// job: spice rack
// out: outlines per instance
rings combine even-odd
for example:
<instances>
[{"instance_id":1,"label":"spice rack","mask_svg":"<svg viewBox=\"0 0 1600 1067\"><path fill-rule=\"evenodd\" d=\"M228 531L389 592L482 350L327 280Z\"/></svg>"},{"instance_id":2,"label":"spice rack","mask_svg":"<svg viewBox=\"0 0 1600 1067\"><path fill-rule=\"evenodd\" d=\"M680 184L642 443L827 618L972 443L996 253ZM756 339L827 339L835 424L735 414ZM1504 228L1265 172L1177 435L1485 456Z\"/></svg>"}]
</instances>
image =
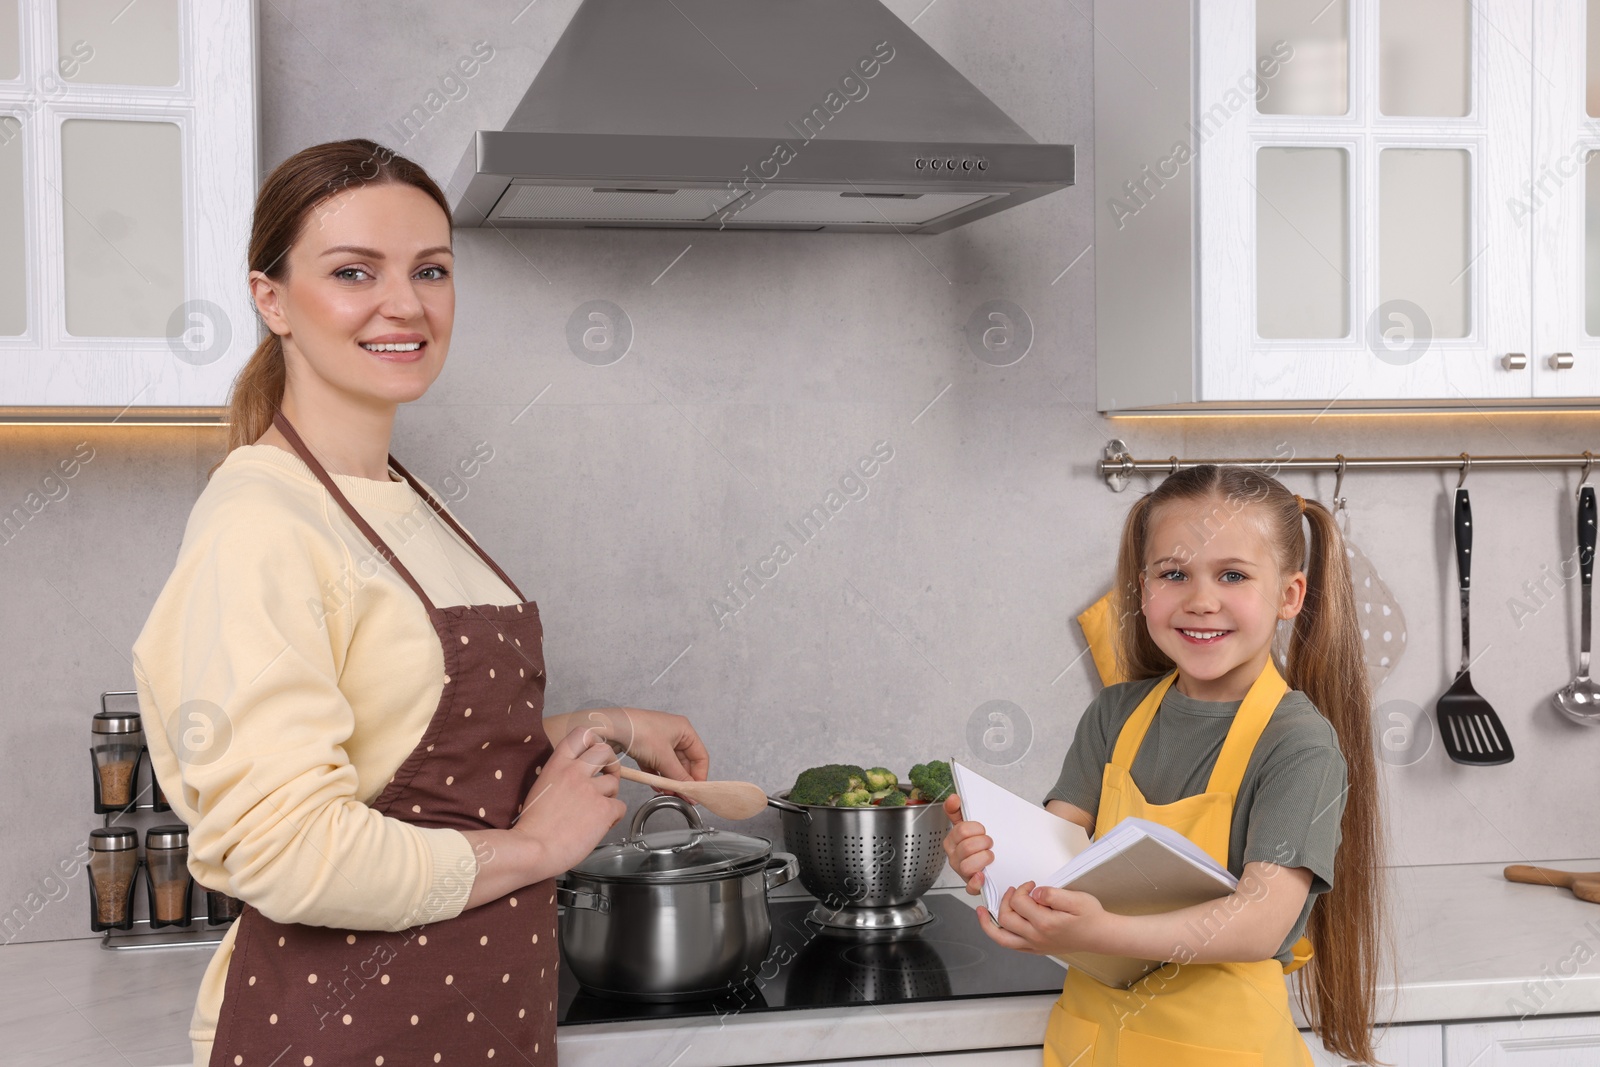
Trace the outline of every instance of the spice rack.
<instances>
[{"instance_id":1,"label":"spice rack","mask_svg":"<svg viewBox=\"0 0 1600 1067\"><path fill-rule=\"evenodd\" d=\"M187 871L187 828L180 822L134 827L124 821L131 817L143 824L140 813L170 812L153 771L138 719L137 692L109 691L101 694L101 713L95 716L94 741L90 749L95 812L103 816L102 826L91 833L90 862L86 866L90 928L102 934L101 947L108 950L135 950L217 945L223 940L228 925L239 915L239 901L198 885ZM152 864L183 870L181 883L165 877L158 886L152 874ZM179 916L168 920L158 918L158 911ZM195 913L197 896L204 905Z\"/></svg>"}]
</instances>

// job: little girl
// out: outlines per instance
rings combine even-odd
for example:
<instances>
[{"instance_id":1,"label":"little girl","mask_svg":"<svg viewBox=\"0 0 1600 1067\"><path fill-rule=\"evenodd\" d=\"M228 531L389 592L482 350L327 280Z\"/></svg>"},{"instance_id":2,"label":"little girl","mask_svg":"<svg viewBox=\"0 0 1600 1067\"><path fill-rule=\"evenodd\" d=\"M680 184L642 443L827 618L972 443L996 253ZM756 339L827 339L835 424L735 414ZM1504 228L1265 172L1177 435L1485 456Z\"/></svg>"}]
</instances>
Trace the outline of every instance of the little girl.
<instances>
[{"instance_id":1,"label":"little girl","mask_svg":"<svg viewBox=\"0 0 1600 1067\"><path fill-rule=\"evenodd\" d=\"M1142 817L1180 830L1241 880L1232 896L1161 915L1124 916L1106 912L1092 895L1028 883L1006 890L997 916L980 909L979 924L995 942L1014 949L1049 954L1083 951L1170 961L1124 991L1070 968L1044 1037L1044 1067L1306 1065L1313 1060L1291 1017L1283 974L1308 962L1299 995L1305 1015L1329 1049L1350 1060L1371 1064L1381 918L1378 796L1370 730L1370 699L1352 587L1341 537L1330 512L1256 469L1203 465L1173 475L1130 509L1120 543L1115 591L1119 666L1130 681L1106 687L1085 711L1046 809L1100 836L1126 817ZM959 797L945 802L953 824L944 846L951 865L978 894L993 845L980 824L961 820ZM1277 624L1295 619L1283 676L1270 655Z\"/></svg>"}]
</instances>

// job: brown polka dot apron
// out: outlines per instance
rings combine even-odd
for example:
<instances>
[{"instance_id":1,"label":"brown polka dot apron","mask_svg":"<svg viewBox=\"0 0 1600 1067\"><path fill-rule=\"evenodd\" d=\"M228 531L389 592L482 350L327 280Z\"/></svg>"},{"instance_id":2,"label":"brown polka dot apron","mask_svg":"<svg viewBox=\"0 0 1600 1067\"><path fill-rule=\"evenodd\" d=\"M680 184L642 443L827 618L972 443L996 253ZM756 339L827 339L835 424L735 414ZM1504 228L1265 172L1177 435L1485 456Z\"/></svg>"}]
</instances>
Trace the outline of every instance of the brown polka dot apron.
<instances>
[{"instance_id":1,"label":"brown polka dot apron","mask_svg":"<svg viewBox=\"0 0 1600 1067\"><path fill-rule=\"evenodd\" d=\"M240 917L209 1067L351 1067L357 1065L555 1064L555 1010L558 955L554 880L547 879L449 919L392 932L276 923L246 903ZM535 603L436 607L406 568L348 500L279 411L273 421L356 526L420 598L442 644L445 676L441 698L424 734L371 807L417 826L473 830L510 827L552 748L542 726L545 675L540 621ZM516 585L392 455L388 461L520 598ZM476 868L455 875L470 881Z\"/></svg>"}]
</instances>

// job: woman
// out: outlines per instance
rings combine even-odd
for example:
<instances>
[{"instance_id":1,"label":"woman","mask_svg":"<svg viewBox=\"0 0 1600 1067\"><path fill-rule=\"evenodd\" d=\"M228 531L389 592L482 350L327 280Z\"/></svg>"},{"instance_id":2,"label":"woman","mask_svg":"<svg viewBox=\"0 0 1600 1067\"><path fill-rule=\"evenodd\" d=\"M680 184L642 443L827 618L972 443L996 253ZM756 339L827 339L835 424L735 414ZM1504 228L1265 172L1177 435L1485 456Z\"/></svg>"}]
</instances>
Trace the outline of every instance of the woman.
<instances>
[{"instance_id":1,"label":"woman","mask_svg":"<svg viewBox=\"0 0 1600 1067\"><path fill-rule=\"evenodd\" d=\"M481 1062L498 1054L516 1063L555 1064L556 947L554 877L584 856L622 816L613 747L667 777L705 779L709 758L684 717L624 707L541 719L545 678L538 611L429 491L387 454L397 406L421 397L443 369L454 317L450 216L443 193L417 165L365 139L309 147L275 168L258 195L249 250L249 285L270 333L236 380L230 399L229 447L191 512L175 568L134 647L136 679L155 772L174 809L190 828L190 867L199 882L245 902L204 977L191 1027L196 1067Z\"/></svg>"}]
</instances>

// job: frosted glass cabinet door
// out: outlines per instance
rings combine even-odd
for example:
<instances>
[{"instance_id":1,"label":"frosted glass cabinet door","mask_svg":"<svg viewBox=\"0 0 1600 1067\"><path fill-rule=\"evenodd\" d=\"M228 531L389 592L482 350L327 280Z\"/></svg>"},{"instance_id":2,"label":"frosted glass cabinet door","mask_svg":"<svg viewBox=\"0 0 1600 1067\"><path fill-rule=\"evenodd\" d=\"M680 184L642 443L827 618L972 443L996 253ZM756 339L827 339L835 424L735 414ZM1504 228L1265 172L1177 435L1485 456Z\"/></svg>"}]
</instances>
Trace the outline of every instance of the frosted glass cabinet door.
<instances>
[{"instance_id":1,"label":"frosted glass cabinet door","mask_svg":"<svg viewBox=\"0 0 1600 1067\"><path fill-rule=\"evenodd\" d=\"M1341 148L1311 147L1264 147L1257 152L1256 182L1257 264L1257 331L1262 338L1343 338L1349 335L1349 211L1348 152Z\"/></svg>"},{"instance_id":2,"label":"frosted glass cabinet door","mask_svg":"<svg viewBox=\"0 0 1600 1067\"><path fill-rule=\"evenodd\" d=\"M0 0L0 423L47 420L216 422L234 379L254 348L258 326L244 280L243 255L257 183L254 42L259 0Z\"/></svg>"},{"instance_id":3,"label":"frosted glass cabinet door","mask_svg":"<svg viewBox=\"0 0 1600 1067\"><path fill-rule=\"evenodd\" d=\"M20 72L20 23L19 0L0 0L0 80L18 79Z\"/></svg>"},{"instance_id":4,"label":"frosted glass cabinet door","mask_svg":"<svg viewBox=\"0 0 1600 1067\"><path fill-rule=\"evenodd\" d=\"M1585 112L1588 117L1600 118L1600 18L1595 17L1595 4L1590 0L1585 0L1586 6L1584 35L1585 51L1580 70L1585 86Z\"/></svg>"},{"instance_id":5,"label":"frosted glass cabinet door","mask_svg":"<svg viewBox=\"0 0 1600 1067\"><path fill-rule=\"evenodd\" d=\"M1549 91L1537 94L1534 109L1534 174L1529 184L1510 206L1532 235L1534 340L1529 354L1536 396L1551 398L1589 398L1600 396L1600 157L1600 142L1600 0L1535 0L1535 45L1539 68Z\"/></svg>"},{"instance_id":6,"label":"frosted glass cabinet door","mask_svg":"<svg viewBox=\"0 0 1600 1067\"><path fill-rule=\"evenodd\" d=\"M1583 210L1584 254L1582 291L1584 300L1584 340L1600 337L1600 152L1590 151L1586 157L1583 173L1584 193Z\"/></svg>"},{"instance_id":7,"label":"frosted glass cabinet door","mask_svg":"<svg viewBox=\"0 0 1600 1067\"><path fill-rule=\"evenodd\" d=\"M179 128L171 123L74 119L61 124L66 330L76 336L165 337L171 316L184 302L182 151Z\"/></svg>"},{"instance_id":8,"label":"frosted glass cabinet door","mask_svg":"<svg viewBox=\"0 0 1600 1067\"><path fill-rule=\"evenodd\" d=\"M91 83L120 85L173 86L179 82L179 0L58 0L58 69L63 79L75 84Z\"/></svg>"},{"instance_id":9,"label":"frosted glass cabinet door","mask_svg":"<svg viewBox=\"0 0 1600 1067\"><path fill-rule=\"evenodd\" d=\"M1378 297L1381 306L1406 302L1416 305L1423 319L1416 324L1434 338L1463 338L1471 328L1470 241L1471 219L1471 160L1467 152L1454 149L1387 148L1379 152Z\"/></svg>"},{"instance_id":10,"label":"frosted glass cabinet door","mask_svg":"<svg viewBox=\"0 0 1600 1067\"><path fill-rule=\"evenodd\" d=\"M1349 108L1349 3L1343 0L1255 0L1256 54L1259 61L1291 50L1293 57L1272 80L1271 91L1258 101L1258 110L1264 114L1305 115L1345 115Z\"/></svg>"},{"instance_id":11,"label":"frosted glass cabinet door","mask_svg":"<svg viewBox=\"0 0 1600 1067\"><path fill-rule=\"evenodd\" d=\"M1460 117L1470 114L1471 65L1470 0L1382 0L1378 6L1378 32L1380 111L1385 116Z\"/></svg>"},{"instance_id":12,"label":"frosted glass cabinet door","mask_svg":"<svg viewBox=\"0 0 1600 1067\"><path fill-rule=\"evenodd\" d=\"M22 335L27 329L27 300L26 249L24 230L24 145L19 126L7 122L14 117L0 112L0 336Z\"/></svg>"},{"instance_id":13,"label":"frosted glass cabinet door","mask_svg":"<svg viewBox=\"0 0 1600 1067\"><path fill-rule=\"evenodd\" d=\"M1529 237L1508 206L1526 182L1532 122L1531 0L1484 5L1464 0L1207 0L1198 6L1193 115L1204 145L1198 155L1199 401L1221 405L1269 400L1297 404L1468 400L1529 397L1534 387L1530 370L1505 356L1525 352L1532 340ZM1255 105L1225 116L1213 106L1237 86L1242 74L1257 81Z\"/></svg>"}]
</instances>

